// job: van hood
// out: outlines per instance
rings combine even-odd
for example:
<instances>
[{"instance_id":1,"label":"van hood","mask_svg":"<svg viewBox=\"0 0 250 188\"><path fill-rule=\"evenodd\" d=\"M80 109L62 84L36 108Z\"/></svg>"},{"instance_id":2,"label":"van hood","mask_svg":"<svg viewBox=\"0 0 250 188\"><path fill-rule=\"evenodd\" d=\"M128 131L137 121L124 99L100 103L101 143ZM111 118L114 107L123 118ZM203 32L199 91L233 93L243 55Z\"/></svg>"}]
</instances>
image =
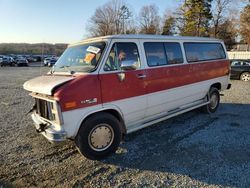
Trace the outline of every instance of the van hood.
<instances>
[{"instance_id":1,"label":"van hood","mask_svg":"<svg viewBox=\"0 0 250 188\"><path fill-rule=\"evenodd\" d=\"M47 76L40 76L32 79L25 82L23 86L24 89L32 92L44 94L51 95L53 94L53 90L54 88L67 82L74 79L74 77L64 76L53 76L49 75Z\"/></svg>"}]
</instances>

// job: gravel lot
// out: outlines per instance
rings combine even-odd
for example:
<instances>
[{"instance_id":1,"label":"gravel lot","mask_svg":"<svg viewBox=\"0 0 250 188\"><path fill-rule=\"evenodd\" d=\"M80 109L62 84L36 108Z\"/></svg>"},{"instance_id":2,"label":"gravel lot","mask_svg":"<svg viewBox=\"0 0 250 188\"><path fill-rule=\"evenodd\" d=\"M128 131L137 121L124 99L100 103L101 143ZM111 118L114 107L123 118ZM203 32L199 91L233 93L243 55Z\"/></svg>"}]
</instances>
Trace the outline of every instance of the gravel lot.
<instances>
[{"instance_id":1,"label":"gravel lot","mask_svg":"<svg viewBox=\"0 0 250 188\"><path fill-rule=\"evenodd\" d=\"M22 84L28 79L45 73L49 68L29 67L5 67L0 69L0 157L0 187L250 187L250 82L232 81L232 89L224 92L224 97L221 98L221 105L216 113L210 115L201 113L197 110L167 120L156 125L126 136L117 153L102 161L90 161L80 155L74 146L74 142L68 141L63 144L51 144L41 135L37 134L30 117L26 115L34 102L22 88Z\"/></svg>"}]
</instances>

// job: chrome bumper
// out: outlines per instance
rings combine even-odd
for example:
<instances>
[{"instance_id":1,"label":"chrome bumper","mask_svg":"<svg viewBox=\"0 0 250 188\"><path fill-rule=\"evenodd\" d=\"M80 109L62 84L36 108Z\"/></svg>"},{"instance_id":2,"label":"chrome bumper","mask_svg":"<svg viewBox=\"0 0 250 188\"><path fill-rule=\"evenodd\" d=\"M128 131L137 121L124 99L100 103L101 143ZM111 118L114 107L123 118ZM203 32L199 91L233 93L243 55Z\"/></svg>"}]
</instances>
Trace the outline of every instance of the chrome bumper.
<instances>
[{"instance_id":1,"label":"chrome bumper","mask_svg":"<svg viewBox=\"0 0 250 188\"><path fill-rule=\"evenodd\" d=\"M34 113L31 116L36 128L37 132L39 132L40 133L50 141L53 142L57 142L66 140L66 133L65 131L61 129L62 130L57 130L54 128L55 126L51 123L46 122L40 118L41 117Z\"/></svg>"}]
</instances>

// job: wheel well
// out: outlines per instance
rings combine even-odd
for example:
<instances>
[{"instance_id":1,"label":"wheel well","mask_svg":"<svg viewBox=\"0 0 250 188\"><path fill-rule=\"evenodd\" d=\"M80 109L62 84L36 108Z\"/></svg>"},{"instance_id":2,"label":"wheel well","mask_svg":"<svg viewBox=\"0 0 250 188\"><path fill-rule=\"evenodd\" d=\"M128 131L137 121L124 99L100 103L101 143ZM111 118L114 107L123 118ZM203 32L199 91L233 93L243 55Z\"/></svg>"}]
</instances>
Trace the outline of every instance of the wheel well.
<instances>
[{"instance_id":1,"label":"wheel well","mask_svg":"<svg viewBox=\"0 0 250 188\"><path fill-rule=\"evenodd\" d=\"M121 126L122 134L126 134L126 129L124 121L119 112L113 109L108 109L106 110L100 111L93 113L89 115L84 119L82 123L83 123L89 118L92 116L97 115L99 113L105 112L110 114L114 116L121 124L120 124Z\"/></svg>"},{"instance_id":2,"label":"wheel well","mask_svg":"<svg viewBox=\"0 0 250 188\"><path fill-rule=\"evenodd\" d=\"M242 71L240 74L240 76L244 73L250 73L249 71Z\"/></svg>"},{"instance_id":3,"label":"wheel well","mask_svg":"<svg viewBox=\"0 0 250 188\"><path fill-rule=\"evenodd\" d=\"M210 86L216 88L220 91L221 89L221 83L215 83Z\"/></svg>"}]
</instances>

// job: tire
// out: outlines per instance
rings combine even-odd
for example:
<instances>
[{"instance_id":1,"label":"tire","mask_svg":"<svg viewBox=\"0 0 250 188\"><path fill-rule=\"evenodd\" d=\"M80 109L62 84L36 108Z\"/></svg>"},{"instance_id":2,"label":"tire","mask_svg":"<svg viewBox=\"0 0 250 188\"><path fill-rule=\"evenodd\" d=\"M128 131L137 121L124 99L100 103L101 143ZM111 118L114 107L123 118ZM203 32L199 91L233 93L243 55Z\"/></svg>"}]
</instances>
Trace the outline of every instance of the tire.
<instances>
[{"instance_id":1,"label":"tire","mask_svg":"<svg viewBox=\"0 0 250 188\"><path fill-rule=\"evenodd\" d=\"M76 146L78 147L80 153L86 157L87 158L93 160L98 160L102 159L115 152L117 149L119 145L122 138L120 123L114 116L110 114L105 112L101 112L88 118L81 126L79 130L75 139Z\"/></svg>"},{"instance_id":2,"label":"tire","mask_svg":"<svg viewBox=\"0 0 250 188\"><path fill-rule=\"evenodd\" d=\"M211 114L209 113L212 113L216 112L216 111L219 106L220 101L220 97L219 90L217 88L211 87L208 93L208 98L210 101L210 103L206 105L202 108L203 112Z\"/></svg>"},{"instance_id":3,"label":"tire","mask_svg":"<svg viewBox=\"0 0 250 188\"><path fill-rule=\"evenodd\" d=\"M250 81L250 73L248 72L243 72L240 76L240 80L245 81Z\"/></svg>"}]
</instances>

